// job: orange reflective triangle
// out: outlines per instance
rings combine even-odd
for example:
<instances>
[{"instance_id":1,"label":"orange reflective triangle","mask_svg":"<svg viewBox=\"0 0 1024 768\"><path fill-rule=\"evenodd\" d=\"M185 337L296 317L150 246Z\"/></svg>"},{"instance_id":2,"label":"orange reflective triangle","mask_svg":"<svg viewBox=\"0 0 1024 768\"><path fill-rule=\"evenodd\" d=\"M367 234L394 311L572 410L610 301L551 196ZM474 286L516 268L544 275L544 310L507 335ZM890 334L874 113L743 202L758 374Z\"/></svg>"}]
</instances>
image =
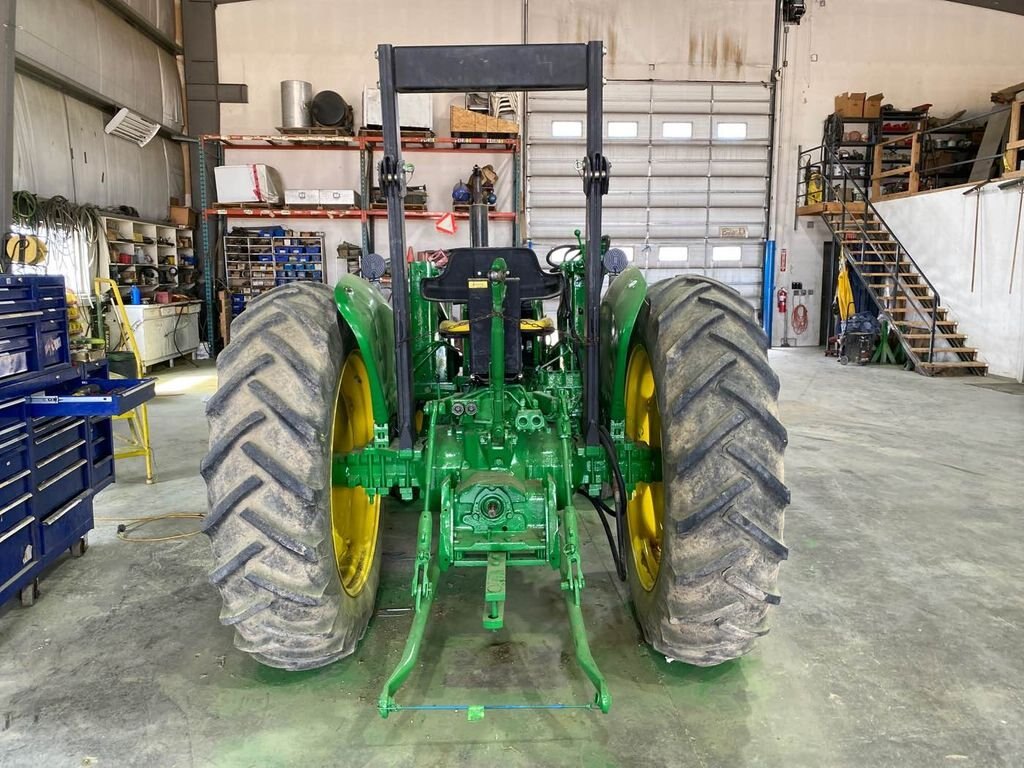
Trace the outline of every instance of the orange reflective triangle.
<instances>
[{"instance_id":1,"label":"orange reflective triangle","mask_svg":"<svg viewBox=\"0 0 1024 768\"><path fill-rule=\"evenodd\" d=\"M457 227L453 213L446 213L436 221L435 227L439 232L452 235L456 233Z\"/></svg>"}]
</instances>

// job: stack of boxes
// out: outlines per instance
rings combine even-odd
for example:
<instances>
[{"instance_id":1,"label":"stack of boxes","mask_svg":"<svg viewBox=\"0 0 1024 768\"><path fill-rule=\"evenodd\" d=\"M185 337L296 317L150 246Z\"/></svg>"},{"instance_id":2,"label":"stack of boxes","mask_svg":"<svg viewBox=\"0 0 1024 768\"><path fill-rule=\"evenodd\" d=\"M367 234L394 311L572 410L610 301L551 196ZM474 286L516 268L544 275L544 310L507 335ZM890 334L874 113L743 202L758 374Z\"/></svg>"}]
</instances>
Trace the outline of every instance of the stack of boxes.
<instances>
[{"instance_id":1,"label":"stack of boxes","mask_svg":"<svg viewBox=\"0 0 1024 768\"><path fill-rule=\"evenodd\" d=\"M864 92L853 93L845 92L835 97L834 106L834 113L842 117L874 119L880 117L882 101L885 95L881 93L869 96Z\"/></svg>"}]
</instances>

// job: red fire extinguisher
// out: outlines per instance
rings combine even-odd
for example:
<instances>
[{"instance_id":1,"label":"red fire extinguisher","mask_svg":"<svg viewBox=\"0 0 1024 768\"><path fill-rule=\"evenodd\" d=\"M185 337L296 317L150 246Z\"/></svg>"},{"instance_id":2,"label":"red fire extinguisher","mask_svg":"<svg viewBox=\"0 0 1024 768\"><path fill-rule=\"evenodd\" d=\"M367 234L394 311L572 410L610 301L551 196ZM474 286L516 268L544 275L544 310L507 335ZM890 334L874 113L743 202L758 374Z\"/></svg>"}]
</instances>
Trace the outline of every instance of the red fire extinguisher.
<instances>
[{"instance_id":1,"label":"red fire extinguisher","mask_svg":"<svg viewBox=\"0 0 1024 768\"><path fill-rule=\"evenodd\" d=\"M787 311L788 294L785 288L779 288L777 292L777 311L781 314L785 315Z\"/></svg>"}]
</instances>

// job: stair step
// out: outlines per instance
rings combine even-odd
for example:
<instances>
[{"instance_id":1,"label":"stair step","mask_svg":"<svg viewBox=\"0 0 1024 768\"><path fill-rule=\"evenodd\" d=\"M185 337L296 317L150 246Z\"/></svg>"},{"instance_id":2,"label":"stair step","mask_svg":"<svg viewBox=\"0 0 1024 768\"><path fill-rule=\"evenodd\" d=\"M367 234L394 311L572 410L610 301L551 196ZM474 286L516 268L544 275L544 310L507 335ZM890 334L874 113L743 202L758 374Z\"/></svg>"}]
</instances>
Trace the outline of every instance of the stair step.
<instances>
[{"instance_id":1,"label":"stair step","mask_svg":"<svg viewBox=\"0 0 1024 768\"><path fill-rule=\"evenodd\" d=\"M864 277L892 277L893 273L888 271L886 272L863 272L860 274ZM899 272L900 278L906 279L910 277L917 278L921 277L919 273L913 272Z\"/></svg>"},{"instance_id":2,"label":"stair step","mask_svg":"<svg viewBox=\"0 0 1024 768\"><path fill-rule=\"evenodd\" d=\"M943 353L963 353L976 354L981 350L971 347L936 347L934 353L938 354ZM909 347L912 351L919 354L929 352L929 347L925 346L926 347Z\"/></svg>"},{"instance_id":3,"label":"stair step","mask_svg":"<svg viewBox=\"0 0 1024 768\"><path fill-rule=\"evenodd\" d=\"M948 362L922 362L917 364L921 367L932 369L955 368L969 368L988 369L988 364L980 361L950 361Z\"/></svg>"},{"instance_id":4,"label":"stair step","mask_svg":"<svg viewBox=\"0 0 1024 768\"><path fill-rule=\"evenodd\" d=\"M958 321L945 319L937 319L936 326L956 327L958 325ZM894 320L894 324L898 326L903 325L909 325L918 329L924 329L920 322L913 323L909 321L898 320Z\"/></svg>"},{"instance_id":5,"label":"stair step","mask_svg":"<svg viewBox=\"0 0 1024 768\"><path fill-rule=\"evenodd\" d=\"M919 311L915 308L898 307L887 310L890 314L900 313L900 314ZM936 309L936 313L941 319L949 312L945 307L939 307Z\"/></svg>"},{"instance_id":6,"label":"stair step","mask_svg":"<svg viewBox=\"0 0 1024 768\"><path fill-rule=\"evenodd\" d=\"M935 333L935 339L960 340L964 340L968 337L966 334L954 333ZM924 339L931 339L931 333L902 333L901 336L905 339L911 340Z\"/></svg>"}]
</instances>

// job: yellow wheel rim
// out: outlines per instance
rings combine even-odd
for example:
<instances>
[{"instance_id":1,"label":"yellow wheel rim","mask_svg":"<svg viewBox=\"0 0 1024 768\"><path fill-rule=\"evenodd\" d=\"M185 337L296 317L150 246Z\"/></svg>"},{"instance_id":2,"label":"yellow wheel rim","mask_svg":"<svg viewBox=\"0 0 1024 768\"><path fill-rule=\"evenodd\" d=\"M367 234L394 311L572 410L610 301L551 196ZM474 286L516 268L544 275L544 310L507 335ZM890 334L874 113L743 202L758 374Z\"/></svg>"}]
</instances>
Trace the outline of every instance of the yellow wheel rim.
<instances>
[{"instance_id":1,"label":"yellow wheel rim","mask_svg":"<svg viewBox=\"0 0 1024 768\"><path fill-rule=\"evenodd\" d=\"M352 597L359 595L366 583L373 565L378 535L381 500L379 494L371 500L363 487L332 486L330 501L330 517L336 563L343 588ZM347 357L343 366L335 404L331 443L335 454L344 454L365 446L372 440L374 427L369 380L364 362L359 352L352 352Z\"/></svg>"},{"instance_id":2,"label":"yellow wheel rim","mask_svg":"<svg viewBox=\"0 0 1024 768\"><path fill-rule=\"evenodd\" d=\"M638 484L627 505L628 532L637 576L642 587L647 591L652 590L658 577L662 549L664 498L662 482ZM633 441L646 444L653 448L661 448L661 421L654 378L649 356L643 346L636 346L631 354L627 370L625 399L626 409L626 436Z\"/></svg>"}]
</instances>

